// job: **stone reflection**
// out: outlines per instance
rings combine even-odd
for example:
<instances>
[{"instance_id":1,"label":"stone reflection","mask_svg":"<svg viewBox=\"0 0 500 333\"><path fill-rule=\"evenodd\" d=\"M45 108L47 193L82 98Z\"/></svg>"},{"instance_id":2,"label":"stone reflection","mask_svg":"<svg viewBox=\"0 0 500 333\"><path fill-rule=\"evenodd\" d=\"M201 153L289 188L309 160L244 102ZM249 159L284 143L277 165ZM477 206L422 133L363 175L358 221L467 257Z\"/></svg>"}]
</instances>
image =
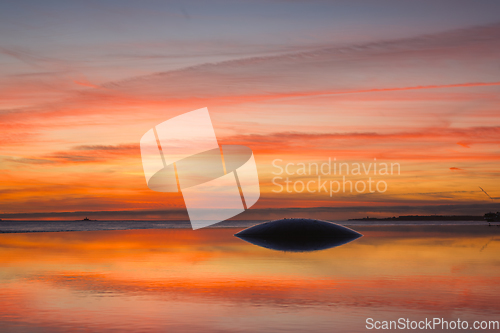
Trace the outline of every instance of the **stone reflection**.
<instances>
[{"instance_id":1,"label":"stone reflection","mask_svg":"<svg viewBox=\"0 0 500 333\"><path fill-rule=\"evenodd\" d=\"M353 230L343 226L329 222L311 219L281 219L256 225L239 232L234 235L243 240L258 246L274 250L290 252L304 252L317 251L339 246L350 242L362 236L361 234Z\"/></svg>"}]
</instances>

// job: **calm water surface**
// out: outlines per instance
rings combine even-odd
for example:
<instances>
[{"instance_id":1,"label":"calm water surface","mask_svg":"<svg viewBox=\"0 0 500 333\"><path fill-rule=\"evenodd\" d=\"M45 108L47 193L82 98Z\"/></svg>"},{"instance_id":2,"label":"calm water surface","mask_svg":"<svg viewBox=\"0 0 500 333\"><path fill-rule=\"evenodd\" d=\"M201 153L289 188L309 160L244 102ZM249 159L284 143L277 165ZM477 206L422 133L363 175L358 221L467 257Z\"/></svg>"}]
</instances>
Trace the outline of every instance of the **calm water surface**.
<instances>
[{"instance_id":1,"label":"calm water surface","mask_svg":"<svg viewBox=\"0 0 500 333\"><path fill-rule=\"evenodd\" d=\"M300 253L277 252L246 243L232 235L242 228L143 230L125 230L0 234L0 332L308 332L367 332L365 320L370 317L379 320L442 318L450 320L500 320L500 227L470 226L354 226L365 236L346 245L318 252Z\"/></svg>"}]
</instances>

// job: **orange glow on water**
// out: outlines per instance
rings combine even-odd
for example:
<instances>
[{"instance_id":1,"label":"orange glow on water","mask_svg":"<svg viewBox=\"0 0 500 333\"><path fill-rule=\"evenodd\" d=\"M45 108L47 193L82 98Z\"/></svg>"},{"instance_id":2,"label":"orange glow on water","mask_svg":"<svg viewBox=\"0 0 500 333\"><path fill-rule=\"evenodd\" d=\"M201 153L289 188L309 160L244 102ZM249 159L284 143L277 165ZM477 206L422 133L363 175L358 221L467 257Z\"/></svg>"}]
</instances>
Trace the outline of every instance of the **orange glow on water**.
<instances>
[{"instance_id":1,"label":"orange glow on water","mask_svg":"<svg viewBox=\"0 0 500 333\"><path fill-rule=\"evenodd\" d=\"M333 306L344 312L354 311L368 315L376 309L383 309L389 314L396 315L403 310L406 315L432 311L446 317L451 310L461 311L470 316L500 313L500 306L494 297L500 292L497 281L500 275L497 265L498 242L494 234L478 231L477 227L458 227L448 226L434 231L410 227L359 227L365 236L350 244L324 251L308 253L283 253L256 247L232 236L238 229L101 231L95 232L8 234L0 235L0 261L3 283L0 301L2 320L17 322L29 314L30 322L54 325L63 320L71 325L88 320L101 323L106 330L116 326L88 307L102 298L99 310L113 318L123 315L134 325L141 327L140 318L147 313L154 322L163 320L155 315L155 307L177 308L178 316L174 321L188 323L191 312L181 304L193 303L202 319L217 316L215 308L239 304L244 308L262 307L272 312L281 307L291 306L288 313L300 310L322 319L327 308ZM146 307L135 314L126 301L138 298ZM206 303L215 304L214 308L197 306ZM459 228L460 232L451 232L445 228Z\"/></svg>"}]
</instances>

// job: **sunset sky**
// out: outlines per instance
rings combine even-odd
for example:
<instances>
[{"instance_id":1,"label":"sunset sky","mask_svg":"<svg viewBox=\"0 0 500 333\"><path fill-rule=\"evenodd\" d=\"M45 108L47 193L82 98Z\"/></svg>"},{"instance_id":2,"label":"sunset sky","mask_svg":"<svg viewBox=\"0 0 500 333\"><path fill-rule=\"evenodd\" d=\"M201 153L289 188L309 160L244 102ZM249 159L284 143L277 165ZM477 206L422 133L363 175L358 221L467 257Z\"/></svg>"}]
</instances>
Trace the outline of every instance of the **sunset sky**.
<instances>
[{"instance_id":1,"label":"sunset sky","mask_svg":"<svg viewBox=\"0 0 500 333\"><path fill-rule=\"evenodd\" d=\"M139 141L146 131L169 118L207 106L219 144L241 144L252 148L260 177L261 199L238 219L265 219L288 216L311 216L334 220L354 217L423 214L479 215L500 209L500 2L491 1L256 1L21 1L0 3L0 219L80 219L86 216L99 219L183 219L187 217L181 193L158 193L147 188L142 168ZM389 185L385 193L274 193L272 160L281 159L283 163L324 163L329 159L349 163L400 163L401 175L375 176ZM318 176L293 176L292 180L308 181ZM351 176L352 182L367 177Z\"/></svg>"}]
</instances>

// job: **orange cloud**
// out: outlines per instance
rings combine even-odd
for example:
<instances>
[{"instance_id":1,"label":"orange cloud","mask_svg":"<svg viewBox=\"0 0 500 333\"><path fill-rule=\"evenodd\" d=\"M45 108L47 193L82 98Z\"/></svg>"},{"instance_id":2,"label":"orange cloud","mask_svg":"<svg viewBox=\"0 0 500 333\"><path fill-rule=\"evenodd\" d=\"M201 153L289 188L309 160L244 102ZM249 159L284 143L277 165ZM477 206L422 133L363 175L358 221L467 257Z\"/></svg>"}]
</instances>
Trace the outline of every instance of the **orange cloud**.
<instances>
[{"instance_id":1,"label":"orange cloud","mask_svg":"<svg viewBox=\"0 0 500 333\"><path fill-rule=\"evenodd\" d=\"M86 87L97 88L97 89L102 88L94 84L85 79L80 79L82 80L74 80L73 82L78 85Z\"/></svg>"}]
</instances>

